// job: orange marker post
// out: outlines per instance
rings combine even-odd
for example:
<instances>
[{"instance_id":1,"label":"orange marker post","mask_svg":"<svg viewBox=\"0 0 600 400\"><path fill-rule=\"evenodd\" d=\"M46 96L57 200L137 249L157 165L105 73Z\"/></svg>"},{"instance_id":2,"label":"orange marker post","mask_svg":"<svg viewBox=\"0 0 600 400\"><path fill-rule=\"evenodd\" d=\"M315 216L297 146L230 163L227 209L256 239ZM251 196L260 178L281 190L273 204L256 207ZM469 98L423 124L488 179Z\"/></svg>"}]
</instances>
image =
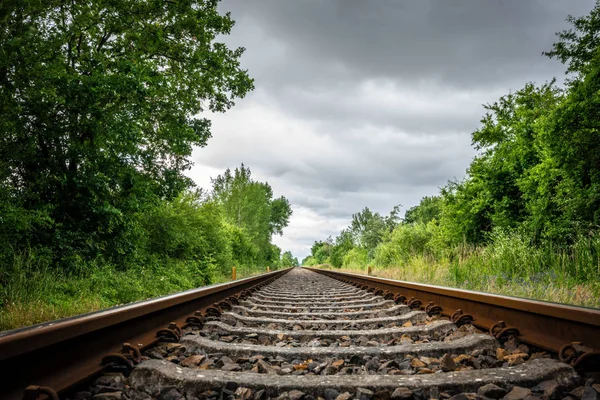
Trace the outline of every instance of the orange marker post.
<instances>
[{"instance_id":1,"label":"orange marker post","mask_svg":"<svg viewBox=\"0 0 600 400\"><path fill-rule=\"evenodd\" d=\"M232 267L232 280L236 280L236 267L234 267L236 266Z\"/></svg>"}]
</instances>

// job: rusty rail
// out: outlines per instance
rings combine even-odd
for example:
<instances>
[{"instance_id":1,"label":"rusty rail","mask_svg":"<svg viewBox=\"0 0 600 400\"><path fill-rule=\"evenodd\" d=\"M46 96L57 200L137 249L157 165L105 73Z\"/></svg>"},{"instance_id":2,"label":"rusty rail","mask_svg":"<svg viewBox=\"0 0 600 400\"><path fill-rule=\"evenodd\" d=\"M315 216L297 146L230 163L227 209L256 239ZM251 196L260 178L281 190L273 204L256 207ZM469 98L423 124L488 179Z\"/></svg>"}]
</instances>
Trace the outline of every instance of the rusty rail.
<instances>
[{"instance_id":1,"label":"rusty rail","mask_svg":"<svg viewBox=\"0 0 600 400\"><path fill-rule=\"evenodd\" d=\"M158 334L177 335L177 331L188 322L191 316L214 312L220 302L251 288L271 282L290 270L285 269L231 282L191 290L171 295L50 322L10 331L0 332L0 374L2 381L0 388L0 399L23 399L27 386L36 385L29 390L49 396L53 389L60 395L104 370L103 359L109 354L117 358L121 357L124 363L135 361L140 351L156 343Z\"/></svg>"},{"instance_id":2,"label":"rusty rail","mask_svg":"<svg viewBox=\"0 0 600 400\"><path fill-rule=\"evenodd\" d=\"M314 271L369 290L407 304L413 308L419 308L439 313L450 318L456 322L469 322L499 338L505 335L518 334L520 340L545 350L558 353L560 358L573 364L584 362L600 363L600 309L587 308L499 295L388 279L337 271L309 268Z\"/></svg>"}]
</instances>

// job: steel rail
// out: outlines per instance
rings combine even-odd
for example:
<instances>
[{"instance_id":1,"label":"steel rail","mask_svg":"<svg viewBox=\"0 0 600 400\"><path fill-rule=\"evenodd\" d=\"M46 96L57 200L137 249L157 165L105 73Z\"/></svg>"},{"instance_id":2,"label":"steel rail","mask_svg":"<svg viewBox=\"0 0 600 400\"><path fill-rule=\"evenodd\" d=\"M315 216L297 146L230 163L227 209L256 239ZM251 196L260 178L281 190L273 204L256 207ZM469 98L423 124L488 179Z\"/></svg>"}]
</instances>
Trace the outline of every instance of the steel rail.
<instances>
[{"instance_id":1,"label":"steel rail","mask_svg":"<svg viewBox=\"0 0 600 400\"><path fill-rule=\"evenodd\" d=\"M0 375L2 379L0 386L0 399L23 399L26 386L33 385L52 388L60 395L103 371L102 358L108 354L121 352L123 343L130 343L138 349L142 350L156 343L158 330L174 322L180 327L186 324L186 318L198 311L203 312L216 303L258 285L279 277L290 270L285 269L227 283L208 286L153 299L115 307L108 309L0 333Z\"/></svg>"},{"instance_id":2,"label":"steel rail","mask_svg":"<svg viewBox=\"0 0 600 400\"><path fill-rule=\"evenodd\" d=\"M420 301L419 308L424 308L430 303L441 306L443 315L450 317L458 311L472 316L474 325L481 329L499 334L506 332L518 332L520 340L545 350L561 354L565 348L575 341L592 351L597 358L600 347L600 309L595 309L486 293L388 279L371 276L314 268L307 269L353 284L371 286L398 296L404 296L408 303L412 297Z\"/></svg>"}]
</instances>

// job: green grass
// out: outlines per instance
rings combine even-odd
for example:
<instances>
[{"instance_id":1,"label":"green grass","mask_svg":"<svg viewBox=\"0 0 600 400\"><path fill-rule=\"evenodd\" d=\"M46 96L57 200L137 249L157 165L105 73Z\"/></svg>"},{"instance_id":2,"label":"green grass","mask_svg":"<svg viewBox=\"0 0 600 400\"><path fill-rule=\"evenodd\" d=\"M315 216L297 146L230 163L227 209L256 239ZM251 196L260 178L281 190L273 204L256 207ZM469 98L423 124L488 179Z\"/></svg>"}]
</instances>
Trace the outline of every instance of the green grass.
<instances>
[{"instance_id":1,"label":"green grass","mask_svg":"<svg viewBox=\"0 0 600 400\"><path fill-rule=\"evenodd\" d=\"M107 264L87 265L80 270L90 272L83 274L66 274L51 268L33 254L18 255L10 267L0 273L0 331L7 330L132 302L169 294L206 285L210 283L221 283L231 280L231 271L211 270L208 274L193 262L158 261L142 266L135 266L125 271L120 271ZM237 280L264 272L262 268L237 267Z\"/></svg>"},{"instance_id":2,"label":"green grass","mask_svg":"<svg viewBox=\"0 0 600 400\"><path fill-rule=\"evenodd\" d=\"M372 274L381 277L520 297L589 307L600 308L600 236L580 237L570 246L558 246L548 243L538 246L531 246L524 237L517 235L509 235L497 234L490 245L477 247L465 245L457 246L449 251L439 252L435 256L429 253L414 254L402 254L393 262L386 265L372 264ZM341 270L366 274L367 264L360 265L353 263L345 266Z\"/></svg>"}]
</instances>

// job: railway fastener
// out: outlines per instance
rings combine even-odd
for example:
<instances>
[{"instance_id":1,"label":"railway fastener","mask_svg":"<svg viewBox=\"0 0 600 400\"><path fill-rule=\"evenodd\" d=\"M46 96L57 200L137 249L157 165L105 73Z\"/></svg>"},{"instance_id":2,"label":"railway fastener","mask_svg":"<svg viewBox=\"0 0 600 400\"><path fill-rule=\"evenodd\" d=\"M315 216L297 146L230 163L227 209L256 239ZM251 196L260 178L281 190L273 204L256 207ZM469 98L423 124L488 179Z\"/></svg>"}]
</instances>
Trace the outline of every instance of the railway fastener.
<instances>
[{"instance_id":1,"label":"railway fastener","mask_svg":"<svg viewBox=\"0 0 600 400\"><path fill-rule=\"evenodd\" d=\"M222 315L222 311L220 307L216 305L214 305L212 306L207 308L205 314L206 317L219 317Z\"/></svg>"},{"instance_id":2,"label":"railway fastener","mask_svg":"<svg viewBox=\"0 0 600 400\"><path fill-rule=\"evenodd\" d=\"M474 320L473 316L469 314L465 314L462 309L457 309L451 316L451 321L453 321L457 326L461 326L467 324L471 324Z\"/></svg>"},{"instance_id":3,"label":"railway fastener","mask_svg":"<svg viewBox=\"0 0 600 400\"><path fill-rule=\"evenodd\" d=\"M498 339L506 338L512 335L517 336L521 335L517 328L507 326L504 321L499 321L491 326L489 330L490 335L494 336Z\"/></svg>"},{"instance_id":4,"label":"railway fastener","mask_svg":"<svg viewBox=\"0 0 600 400\"><path fill-rule=\"evenodd\" d=\"M422 304L421 300L411 297L407 304L410 309L418 309L420 308Z\"/></svg>"},{"instance_id":5,"label":"railway fastener","mask_svg":"<svg viewBox=\"0 0 600 400\"><path fill-rule=\"evenodd\" d=\"M437 315L441 315L443 310L441 306L434 304L433 301L430 301L425 308L426 313L431 317Z\"/></svg>"},{"instance_id":6,"label":"railway fastener","mask_svg":"<svg viewBox=\"0 0 600 400\"><path fill-rule=\"evenodd\" d=\"M59 397L57 393L53 388L46 386L29 385L24 391L23 400L37 400L40 396L45 395L48 399L53 400L59 400Z\"/></svg>"},{"instance_id":7,"label":"railway fastener","mask_svg":"<svg viewBox=\"0 0 600 400\"><path fill-rule=\"evenodd\" d=\"M201 310L197 310L193 315L187 318L186 319L186 324L198 327L198 328L202 328L207 320L203 317Z\"/></svg>"},{"instance_id":8,"label":"railway fastener","mask_svg":"<svg viewBox=\"0 0 600 400\"><path fill-rule=\"evenodd\" d=\"M142 360L142 356L141 352L139 348L129 343L123 343L121 350L121 353L112 353L108 354L102 358L101 365L106 366L116 366L127 369L127 374L131 372L135 365L139 364Z\"/></svg>"},{"instance_id":9,"label":"railway fastener","mask_svg":"<svg viewBox=\"0 0 600 400\"><path fill-rule=\"evenodd\" d=\"M394 300L396 304L403 304L405 303L407 299L406 296L400 294L396 294L394 298L393 300Z\"/></svg>"},{"instance_id":10,"label":"railway fastener","mask_svg":"<svg viewBox=\"0 0 600 400\"><path fill-rule=\"evenodd\" d=\"M383 298L386 300L393 300L395 296L396 295L392 292L387 291L383 294Z\"/></svg>"},{"instance_id":11,"label":"railway fastener","mask_svg":"<svg viewBox=\"0 0 600 400\"><path fill-rule=\"evenodd\" d=\"M180 340L182 334L181 329L175 322L171 322L166 329L164 328L157 331L156 337L164 341L177 342Z\"/></svg>"},{"instance_id":12,"label":"railway fastener","mask_svg":"<svg viewBox=\"0 0 600 400\"><path fill-rule=\"evenodd\" d=\"M232 307L232 304L227 300L223 300L223 301L213 304L218 307L222 310L229 311L231 311Z\"/></svg>"},{"instance_id":13,"label":"railway fastener","mask_svg":"<svg viewBox=\"0 0 600 400\"><path fill-rule=\"evenodd\" d=\"M580 370L592 372L596 372L600 371L600 351L585 346L580 342L572 342L572 343L564 345L560 350L558 354L560 360L573 366L576 370Z\"/></svg>"}]
</instances>

